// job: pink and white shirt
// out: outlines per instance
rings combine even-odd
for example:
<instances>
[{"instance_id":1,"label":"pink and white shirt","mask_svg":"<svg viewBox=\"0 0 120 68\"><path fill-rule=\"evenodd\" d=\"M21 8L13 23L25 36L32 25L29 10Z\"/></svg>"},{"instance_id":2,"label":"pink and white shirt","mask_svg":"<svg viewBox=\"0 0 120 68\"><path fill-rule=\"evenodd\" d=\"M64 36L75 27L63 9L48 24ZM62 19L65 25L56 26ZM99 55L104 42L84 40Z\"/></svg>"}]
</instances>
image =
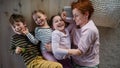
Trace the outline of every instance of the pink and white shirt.
<instances>
[{"instance_id":1,"label":"pink and white shirt","mask_svg":"<svg viewBox=\"0 0 120 68\"><path fill-rule=\"evenodd\" d=\"M71 46L75 49L78 49L83 53L79 56L72 56L74 62L79 65L82 66L93 66L99 64L99 44L100 46L99 39L99 33L97 28L92 20L88 20L90 21L85 25L82 27L78 29L79 28L76 28L75 24L74 27L71 28L73 28L71 34L73 45Z\"/></svg>"},{"instance_id":2,"label":"pink and white shirt","mask_svg":"<svg viewBox=\"0 0 120 68\"><path fill-rule=\"evenodd\" d=\"M70 36L69 33L67 29L65 29L66 34L58 30L54 30L52 33L52 50L54 55L56 59L60 60L65 59L66 55L67 57L68 51L69 50L66 50L71 48Z\"/></svg>"}]
</instances>

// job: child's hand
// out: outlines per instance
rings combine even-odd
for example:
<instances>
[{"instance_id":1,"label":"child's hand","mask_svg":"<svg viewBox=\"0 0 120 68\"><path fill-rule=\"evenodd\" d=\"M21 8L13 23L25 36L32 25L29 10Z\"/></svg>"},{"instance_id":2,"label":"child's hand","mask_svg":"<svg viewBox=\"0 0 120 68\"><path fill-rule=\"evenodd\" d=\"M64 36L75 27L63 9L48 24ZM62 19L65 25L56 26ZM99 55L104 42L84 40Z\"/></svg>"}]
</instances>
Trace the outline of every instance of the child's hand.
<instances>
[{"instance_id":1,"label":"child's hand","mask_svg":"<svg viewBox=\"0 0 120 68\"><path fill-rule=\"evenodd\" d=\"M18 54L20 54L22 52L22 48L20 47L16 47L15 53Z\"/></svg>"},{"instance_id":2,"label":"child's hand","mask_svg":"<svg viewBox=\"0 0 120 68\"><path fill-rule=\"evenodd\" d=\"M22 33L26 35L27 33L28 35L29 31L27 27L23 29L22 28Z\"/></svg>"},{"instance_id":3,"label":"child's hand","mask_svg":"<svg viewBox=\"0 0 120 68\"><path fill-rule=\"evenodd\" d=\"M66 19L67 14L66 11L63 11L61 14L62 19L65 21Z\"/></svg>"},{"instance_id":4,"label":"child's hand","mask_svg":"<svg viewBox=\"0 0 120 68\"><path fill-rule=\"evenodd\" d=\"M47 43L45 46L45 48L46 48L48 52L52 52L52 50L51 43Z\"/></svg>"}]
</instances>

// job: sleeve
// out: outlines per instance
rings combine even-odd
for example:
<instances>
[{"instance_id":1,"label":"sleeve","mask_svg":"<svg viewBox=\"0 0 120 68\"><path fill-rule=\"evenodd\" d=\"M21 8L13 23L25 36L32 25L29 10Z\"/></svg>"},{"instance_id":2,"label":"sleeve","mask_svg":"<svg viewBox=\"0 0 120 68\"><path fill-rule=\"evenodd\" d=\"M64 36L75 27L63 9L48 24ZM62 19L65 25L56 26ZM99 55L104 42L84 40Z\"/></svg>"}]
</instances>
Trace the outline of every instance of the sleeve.
<instances>
[{"instance_id":1,"label":"sleeve","mask_svg":"<svg viewBox=\"0 0 120 68\"><path fill-rule=\"evenodd\" d=\"M72 29L74 26L75 28L75 22L71 19L66 19L66 22L70 23L69 24L66 28L70 33Z\"/></svg>"},{"instance_id":2,"label":"sleeve","mask_svg":"<svg viewBox=\"0 0 120 68\"><path fill-rule=\"evenodd\" d=\"M39 31L38 33L39 28L37 26L35 29L35 38L40 41L39 37L40 35Z\"/></svg>"},{"instance_id":3,"label":"sleeve","mask_svg":"<svg viewBox=\"0 0 120 68\"><path fill-rule=\"evenodd\" d=\"M91 29L87 29L83 31L78 44L78 50L79 48L83 55L84 54L85 54L93 44L95 41L95 36L96 36L94 31L90 30Z\"/></svg>"},{"instance_id":4,"label":"sleeve","mask_svg":"<svg viewBox=\"0 0 120 68\"><path fill-rule=\"evenodd\" d=\"M40 42L30 33L26 34L26 35L33 44L38 44Z\"/></svg>"},{"instance_id":5,"label":"sleeve","mask_svg":"<svg viewBox=\"0 0 120 68\"><path fill-rule=\"evenodd\" d=\"M59 59L64 59L64 57L68 54L68 50L58 47L60 46L59 42L60 44L60 37L57 33L53 32L52 35L52 49L53 53L56 58L56 59L61 60Z\"/></svg>"},{"instance_id":6,"label":"sleeve","mask_svg":"<svg viewBox=\"0 0 120 68\"><path fill-rule=\"evenodd\" d=\"M12 37L10 41L9 51L11 54L15 54L15 50L16 48L15 43L16 45L15 41L16 40Z\"/></svg>"}]
</instances>

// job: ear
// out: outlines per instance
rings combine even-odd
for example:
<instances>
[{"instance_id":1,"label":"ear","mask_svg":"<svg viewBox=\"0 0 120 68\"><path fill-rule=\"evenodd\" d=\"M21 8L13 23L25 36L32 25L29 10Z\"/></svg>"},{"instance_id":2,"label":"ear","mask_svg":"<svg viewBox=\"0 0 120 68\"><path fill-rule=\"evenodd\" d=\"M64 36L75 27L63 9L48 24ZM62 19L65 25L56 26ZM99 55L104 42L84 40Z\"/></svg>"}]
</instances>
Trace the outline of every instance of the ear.
<instances>
[{"instance_id":1,"label":"ear","mask_svg":"<svg viewBox=\"0 0 120 68\"><path fill-rule=\"evenodd\" d=\"M87 10L84 15L85 15L86 19L87 17L88 19L89 13Z\"/></svg>"}]
</instances>

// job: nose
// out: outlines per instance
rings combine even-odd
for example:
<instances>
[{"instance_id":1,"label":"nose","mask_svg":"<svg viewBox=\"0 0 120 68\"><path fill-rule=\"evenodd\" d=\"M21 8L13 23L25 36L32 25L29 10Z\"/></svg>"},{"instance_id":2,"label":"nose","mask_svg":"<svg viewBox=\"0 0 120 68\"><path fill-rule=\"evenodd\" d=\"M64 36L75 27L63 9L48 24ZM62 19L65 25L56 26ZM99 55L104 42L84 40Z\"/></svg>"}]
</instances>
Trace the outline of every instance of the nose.
<instances>
[{"instance_id":1,"label":"nose","mask_svg":"<svg viewBox=\"0 0 120 68\"><path fill-rule=\"evenodd\" d=\"M76 19L74 15L73 20L75 20Z\"/></svg>"},{"instance_id":2,"label":"nose","mask_svg":"<svg viewBox=\"0 0 120 68\"><path fill-rule=\"evenodd\" d=\"M58 22L61 23L60 19Z\"/></svg>"},{"instance_id":3,"label":"nose","mask_svg":"<svg viewBox=\"0 0 120 68\"><path fill-rule=\"evenodd\" d=\"M37 21L40 21L40 18L37 18Z\"/></svg>"}]
</instances>

